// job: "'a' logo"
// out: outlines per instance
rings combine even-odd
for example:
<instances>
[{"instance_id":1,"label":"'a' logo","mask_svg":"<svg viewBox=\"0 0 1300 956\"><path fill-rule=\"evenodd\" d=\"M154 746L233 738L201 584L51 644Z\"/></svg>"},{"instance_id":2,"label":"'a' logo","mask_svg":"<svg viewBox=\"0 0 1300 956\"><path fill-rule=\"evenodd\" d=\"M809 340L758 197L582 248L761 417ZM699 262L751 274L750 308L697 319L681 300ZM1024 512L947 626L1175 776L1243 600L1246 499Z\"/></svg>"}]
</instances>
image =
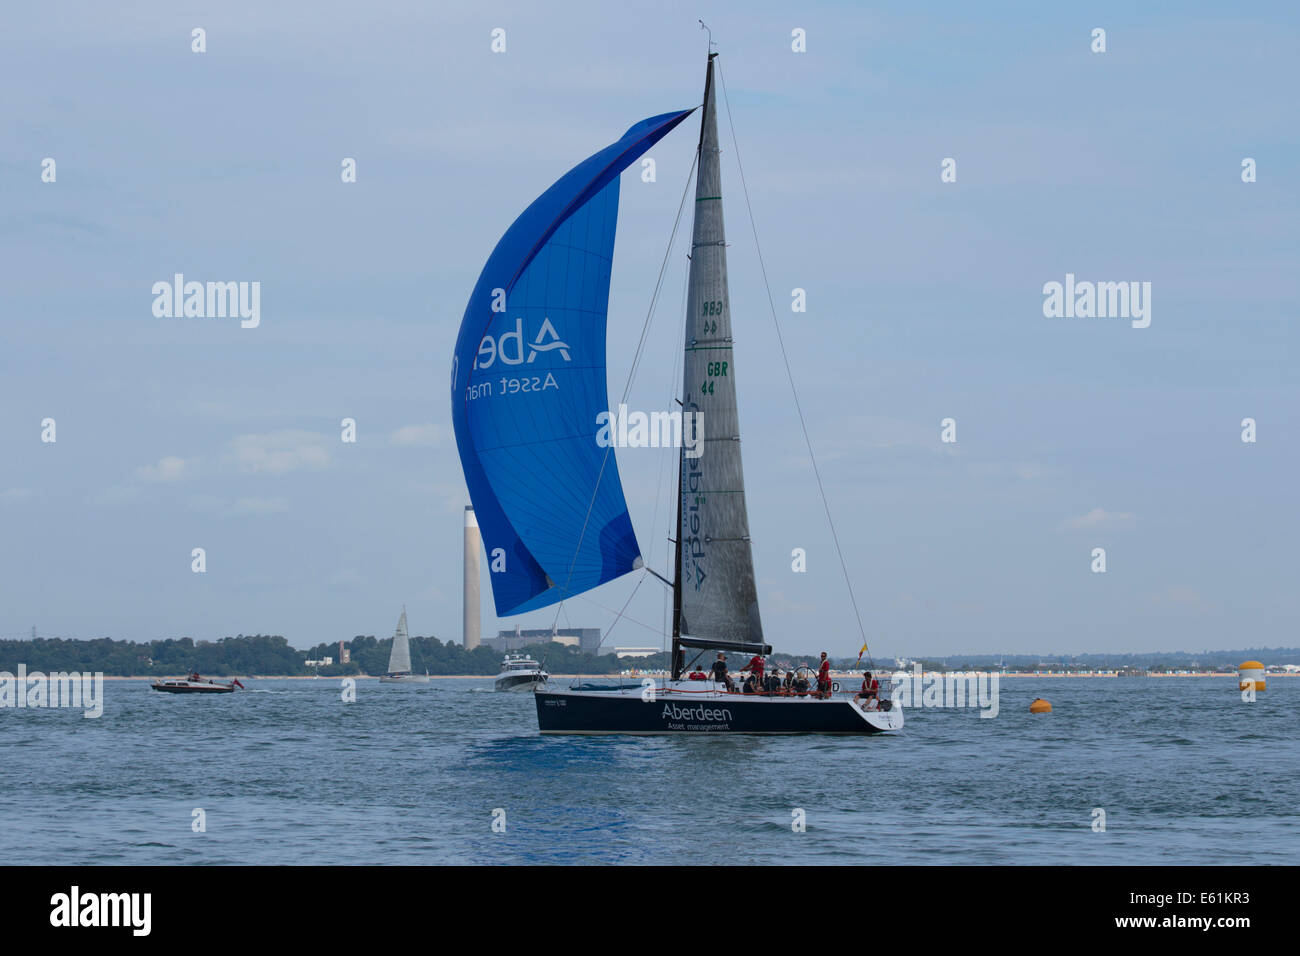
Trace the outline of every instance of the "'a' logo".
<instances>
[{"instance_id":1,"label":"'a' logo","mask_svg":"<svg viewBox=\"0 0 1300 956\"><path fill-rule=\"evenodd\" d=\"M531 348L527 359L527 363L532 363L536 356L537 352L546 352L558 349L564 361L570 361L570 357L567 344L560 340L558 334L547 317L538 332L536 339L531 344ZM550 340L545 339L549 334Z\"/></svg>"}]
</instances>

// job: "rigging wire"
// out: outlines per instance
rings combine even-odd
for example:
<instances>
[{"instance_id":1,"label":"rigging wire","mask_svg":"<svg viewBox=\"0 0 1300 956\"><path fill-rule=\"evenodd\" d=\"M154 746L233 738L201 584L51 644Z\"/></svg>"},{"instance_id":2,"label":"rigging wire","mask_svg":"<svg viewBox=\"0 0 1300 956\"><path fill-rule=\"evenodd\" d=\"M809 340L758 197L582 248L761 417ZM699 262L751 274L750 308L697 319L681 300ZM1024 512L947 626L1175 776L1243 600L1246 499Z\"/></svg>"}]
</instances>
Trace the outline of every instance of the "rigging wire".
<instances>
[{"instance_id":1,"label":"rigging wire","mask_svg":"<svg viewBox=\"0 0 1300 956\"><path fill-rule=\"evenodd\" d=\"M619 623L623 619L627 608L630 604L642 583L646 580L646 575L642 574L638 579L622 608L616 615L614 622L609 627L602 635L601 641L597 644L597 649L607 640Z\"/></svg>"},{"instance_id":2,"label":"rigging wire","mask_svg":"<svg viewBox=\"0 0 1300 956\"><path fill-rule=\"evenodd\" d=\"M670 460L680 464L680 455L671 453L675 449L662 449L660 458L654 510L650 526L653 530L657 527L659 508L664 497L665 485L664 476L666 465ZM669 380L670 386L667 407L671 408L674 402L678 401L678 383L682 382L681 364L684 360L684 351L674 347L672 370ZM675 341L684 342L689 285L689 269L683 271L682 284L682 301L679 313L678 333ZM665 570L668 571L674 557L672 546L677 531L670 531L665 548ZM669 619L671 591L664 593L664 625L662 636L667 637L671 627ZM677 570L673 567L669 573L675 574ZM670 479L669 484L679 479L680 475L675 479ZM672 497L671 488L668 497Z\"/></svg>"},{"instance_id":3,"label":"rigging wire","mask_svg":"<svg viewBox=\"0 0 1300 956\"><path fill-rule=\"evenodd\" d=\"M853 589L845 558L842 550L798 395L788 355L786 351L757 232L756 223L744 174L724 77L722 73L721 64L717 64L719 77L725 104L741 182L770 310L797 413L824 508L864 647L868 644L860 612ZM874 671L875 665L868 648L868 656Z\"/></svg>"},{"instance_id":4,"label":"rigging wire","mask_svg":"<svg viewBox=\"0 0 1300 956\"><path fill-rule=\"evenodd\" d=\"M671 254L671 250L678 231L698 159L698 154L693 161L687 177L672 230L659 271L654 290L642 331L624 389L621 400L626 401L642 357L645 343L657 305L664 277Z\"/></svg>"},{"instance_id":5,"label":"rigging wire","mask_svg":"<svg viewBox=\"0 0 1300 956\"><path fill-rule=\"evenodd\" d=\"M664 254L633 359L619 404L625 404L642 357L646 341L656 308L673 244L676 238L698 157L692 163L686 181L670 237ZM597 494L613 448L612 442L605 451L588 506L581 531L571 560L562 594L567 594L576 563L590 520ZM563 603L562 599L555 618L557 622ZM617 618L611 628L619 622Z\"/></svg>"},{"instance_id":6,"label":"rigging wire","mask_svg":"<svg viewBox=\"0 0 1300 956\"><path fill-rule=\"evenodd\" d=\"M665 568L670 568L675 581L680 570L676 565L676 540L681 533L680 510L670 518L670 533L665 540ZM672 384L669 405L676 399L685 411L684 401L685 393L684 373L685 351L676 349L671 380ZM680 318L676 341L684 343L686 330L690 272L689 267L683 272L682 287L682 300L679 312ZM671 592L664 592L664 626L663 634L666 639L675 625L673 621L674 598ZM677 468L676 483L676 494L680 497L681 463L681 454L667 456L673 460ZM677 398L677 384L681 382L682 398ZM690 254L688 250L686 257L689 264ZM687 241L694 241L692 236Z\"/></svg>"},{"instance_id":7,"label":"rigging wire","mask_svg":"<svg viewBox=\"0 0 1300 956\"><path fill-rule=\"evenodd\" d=\"M621 615L622 619L645 629L658 636L663 636L664 632L661 628L646 623L600 603L583 594L575 598L589 603L596 607L616 615ZM646 578L644 575L638 580L642 581Z\"/></svg>"}]
</instances>

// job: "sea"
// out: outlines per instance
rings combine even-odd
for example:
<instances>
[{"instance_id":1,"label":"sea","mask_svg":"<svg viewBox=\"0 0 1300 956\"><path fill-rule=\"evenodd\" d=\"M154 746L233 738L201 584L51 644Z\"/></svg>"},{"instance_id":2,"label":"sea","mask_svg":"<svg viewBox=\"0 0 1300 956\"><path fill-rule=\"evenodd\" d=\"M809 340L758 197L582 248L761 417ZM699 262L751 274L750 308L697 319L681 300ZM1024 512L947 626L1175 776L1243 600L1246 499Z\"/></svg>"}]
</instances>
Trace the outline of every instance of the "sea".
<instances>
[{"instance_id":1,"label":"sea","mask_svg":"<svg viewBox=\"0 0 1300 956\"><path fill-rule=\"evenodd\" d=\"M982 719L977 709L909 708L902 734L859 738L810 736L546 737L539 734L532 695L494 693L490 679L434 679L427 685L386 685L359 679L349 703L338 680L246 679L247 691L211 696L158 694L143 680L106 680L103 715L87 720L80 710L0 709L0 864L702 864L1300 864L1300 679L1272 678L1254 702L1243 702L1232 677L1088 678L1020 677L1000 680L998 716ZM1035 697L1051 701L1052 714L1029 714Z\"/></svg>"}]
</instances>

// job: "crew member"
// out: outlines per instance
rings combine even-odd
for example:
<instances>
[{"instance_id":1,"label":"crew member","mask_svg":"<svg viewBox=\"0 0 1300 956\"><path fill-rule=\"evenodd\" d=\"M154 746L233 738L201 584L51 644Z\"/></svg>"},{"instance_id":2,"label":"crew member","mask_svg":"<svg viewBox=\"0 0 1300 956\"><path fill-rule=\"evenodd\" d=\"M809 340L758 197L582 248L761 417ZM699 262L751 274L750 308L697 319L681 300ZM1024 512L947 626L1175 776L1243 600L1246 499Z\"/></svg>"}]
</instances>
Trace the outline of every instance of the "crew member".
<instances>
[{"instance_id":1,"label":"crew member","mask_svg":"<svg viewBox=\"0 0 1300 956\"><path fill-rule=\"evenodd\" d=\"M772 673L767 676L764 681L764 689L767 694L775 694L779 692L781 688L780 672L778 668L773 668Z\"/></svg>"},{"instance_id":2,"label":"crew member","mask_svg":"<svg viewBox=\"0 0 1300 956\"><path fill-rule=\"evenodd\" d=\"M734 685L729 676L726 661L726 655L720 651L712 667L712 677L715 682L724 684L726 688L730 692L734 692Z\"/></svg>"},{"instance_id":3,"label":"crew member","mask_svg":"<svg viewBox=\"0 0 1300 956\"><path fill-rule=\"evenodd\" d=\"M831 694L832 684L830 674L830 662L825 651L820 654L820 666L817 677L818 695L824 698L829 698Z\"/></svg>"},{"instance_id":4,"label":"crew member","mask_svg":"<svg viewBox=\"0 0 1300 956\"><path fill-rule=\"evenodd\" d=\"M873 678L871 672L863 672L863 681L857 699L864 703L870 699L874 699L878 701L879 693L879 682Z\"/></svg>"}]
</instances>

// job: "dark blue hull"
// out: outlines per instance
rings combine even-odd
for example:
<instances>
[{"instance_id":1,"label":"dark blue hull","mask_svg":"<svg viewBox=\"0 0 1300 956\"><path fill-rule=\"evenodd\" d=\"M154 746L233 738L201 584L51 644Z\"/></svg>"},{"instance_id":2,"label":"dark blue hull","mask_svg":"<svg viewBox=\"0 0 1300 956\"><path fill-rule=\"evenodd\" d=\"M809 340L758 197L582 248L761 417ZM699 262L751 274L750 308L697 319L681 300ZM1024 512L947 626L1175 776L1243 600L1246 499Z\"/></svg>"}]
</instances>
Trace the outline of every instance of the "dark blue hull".
<instances>
[{"instance_id":1,"label":"dark blue hull","mask_svg":"<svg viewBox=\"0 0 1300 956\"><path fill-rule=\"evenodd\" d=\"M652 700L643 699L640 688L617 691L581 691L540 688L535 693L539 726L542 733L602 734L742 733L747 734L877 734L902 729L902 711L864 712L845 696L823 701L812 698L762 697L718 693L680 692L658 689Z\"/></svg>"}]
</instances>

